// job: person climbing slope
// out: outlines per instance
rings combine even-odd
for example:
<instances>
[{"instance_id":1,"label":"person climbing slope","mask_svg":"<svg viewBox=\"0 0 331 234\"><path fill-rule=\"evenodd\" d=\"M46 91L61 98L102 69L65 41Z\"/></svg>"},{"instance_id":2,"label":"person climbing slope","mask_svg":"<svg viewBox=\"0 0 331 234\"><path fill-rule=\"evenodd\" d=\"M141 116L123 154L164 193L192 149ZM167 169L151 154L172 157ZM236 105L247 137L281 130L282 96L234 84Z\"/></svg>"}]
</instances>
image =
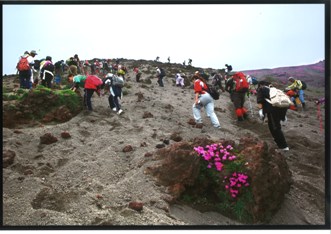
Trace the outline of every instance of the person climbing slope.
<instances>
[{"instance_id":1,"label":"person climbing slope","mask_svg":"<svg viewBox=\"0 0 331 234\"><path fill-rule=\"evenodd\" d=\"M220 129L221 127L218 119L217 116L214 111L214 100L207 91L207 85L205 80L197 73L192 77L194 80L194 85L195 101L192 108L193 108L193 115L196 123L198 124L202 124L201 112L201 108L204 107L207 115L210 119L213 126L216 128Z\"/></svg>"}]
</instances>

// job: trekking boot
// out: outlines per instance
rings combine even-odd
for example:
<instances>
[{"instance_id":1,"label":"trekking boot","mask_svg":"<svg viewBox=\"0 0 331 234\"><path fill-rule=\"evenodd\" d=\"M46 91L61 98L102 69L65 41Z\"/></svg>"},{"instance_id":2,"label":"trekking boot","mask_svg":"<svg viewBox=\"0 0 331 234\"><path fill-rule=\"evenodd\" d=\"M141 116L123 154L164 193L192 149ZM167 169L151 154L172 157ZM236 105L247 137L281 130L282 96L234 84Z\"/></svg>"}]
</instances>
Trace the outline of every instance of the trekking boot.
<instances>
[{"instance_id":1,"label":"trekking boot","mask_svg":"<svg viewBox=\"0 0 331 234\"><path fill-rule=\"evenodd\" d=\"M238 122L240 122L244 121L244 118L242 117L238 117Z\"/></svg>"},{"instance_id":2,"label":"trekking boot","mask_svg":"<svg viewBox=\"0 0 331 234\"><path fill-rule=\"evenodd\" d=\"M244 112L243 119L247 120L248 119L248 115L249 114L245 113Z\"/></svg>"}]
</instances>

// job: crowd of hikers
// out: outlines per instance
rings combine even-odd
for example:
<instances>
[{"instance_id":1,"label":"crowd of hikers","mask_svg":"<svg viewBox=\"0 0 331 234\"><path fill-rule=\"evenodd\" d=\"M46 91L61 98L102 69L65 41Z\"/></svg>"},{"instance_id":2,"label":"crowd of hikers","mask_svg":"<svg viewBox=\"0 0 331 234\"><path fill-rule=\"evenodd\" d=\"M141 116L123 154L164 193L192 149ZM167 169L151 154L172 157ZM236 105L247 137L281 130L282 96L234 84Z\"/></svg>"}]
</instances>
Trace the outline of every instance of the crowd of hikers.
<instances>
[{"instance_id":1,"label":"crowd of hikers","mask_svg":"<svg viewBox=\"0 0 331 234\"><path fill-rule=\"evenodd\" d=\"M213 126L217 129L221 129L220 123L214 110L215 100L219 99L220 91L229 93L230 101L233 103L235 115L238 122L246 121L249 117L249 112L245 106L246 97L248 97L251 114L253 111L250 97L255 96L258 109L258 115L261 120L267 119L269 130L275 142L279 148L285 151L289 151L289 148L281 128L281 122L286 120L287 109L296 110L301 107L304 111L305 107L304 91L308 85L303 81L290 76L288 79L289 85L283 90L278 89L269 82L264 80L259 81L253 76L244 74L243 72L234 72L231 65L225 64L226 68L215 72L211 73L211 82L209 82L209 74L206 74L203 70L195 72L190 78L180 71L175 74L175 85L182 88L185 87L185 78L193 82L192 86L194 91L194 101L192 109L194 119L197 125L202 125L201 109L204 108L206 114L209 118ZM80 88L84 88L84 105L88 111L93 111L91 99L94 93L100 96L101 90L105 90L109 91L108 101L110 109L120 115L124 112L120 102L123 96L123 91L122 91L128 70L118 59L114 60L108 59L99 60L95 59L91 62L87 60L81 61L77 54L66 60L61 60L53 63L51 55L45 58L40 60L35 59L37 52L33 50L29 52L27 51L20 57L16 67L18 71L20 82L20 88L27 89L31 89L40 84L51 89L55 85L60 85L63 79L64 71L68 73L67 80L71 85L71 89L75 91ZM156 66L156 76L159 87L164 88L163 78L167 75L165 69L160 66ZM142 73L136 65L132 70L136 76L136 82L140 82ZM315 102L318 105L326 101L321 99ZM170 56L167 61L170 63ZM191 65L192 60L188 61ZM158 61L159 57L155 59Z\"/></svg>"}]
</instances>

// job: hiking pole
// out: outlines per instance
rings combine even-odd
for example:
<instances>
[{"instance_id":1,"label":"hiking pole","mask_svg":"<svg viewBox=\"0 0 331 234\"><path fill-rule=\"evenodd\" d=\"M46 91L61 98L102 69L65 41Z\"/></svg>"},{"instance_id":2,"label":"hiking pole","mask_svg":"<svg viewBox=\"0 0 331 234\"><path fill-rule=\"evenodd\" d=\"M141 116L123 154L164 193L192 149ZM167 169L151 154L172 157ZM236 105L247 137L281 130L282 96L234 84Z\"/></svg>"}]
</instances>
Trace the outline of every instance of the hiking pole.
<instances>
[{"instance_id":1,"label":"hiking pole","mask_svg":"<svg viewBox=\"0 0 331 234\"><path fill-rule=\"evenodd\" d=\"M317 104L317 115L319 120L320 126L320 131L322 134L323 130L323 126L321 112L320 108L320 104Z\"/></svg>"},{"instance_id":2,"label":"hiking pole","mask_svg":"<svg viewBox=\"0 0 331 234\"><path fill-rule=\"evenodd\" d=\"M249 93L248 97L249 101L250 110L252 117L254 117L253 110L252 111L252 106L250 98L251 95Z\"/></svg>"}]
</instances>

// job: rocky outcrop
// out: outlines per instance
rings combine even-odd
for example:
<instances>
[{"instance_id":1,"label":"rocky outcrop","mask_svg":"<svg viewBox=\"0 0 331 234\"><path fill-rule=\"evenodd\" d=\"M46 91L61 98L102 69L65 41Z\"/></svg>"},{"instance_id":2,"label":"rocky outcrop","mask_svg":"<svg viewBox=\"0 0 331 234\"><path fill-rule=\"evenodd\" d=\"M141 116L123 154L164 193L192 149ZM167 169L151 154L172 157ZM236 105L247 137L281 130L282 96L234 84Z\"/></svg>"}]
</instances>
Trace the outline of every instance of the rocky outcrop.
<instances>
[{"instance_id":1,"label":"rocky outcrop","mask_svg":"<svg viewBox=\"0 0 331 234\"><path fill-rule=\"evenodd\" d=\"M273 149L269 149L265 142L250 138L242 138L239 145L240 153L245 156L248 172L251 178L251 185L254 201L254 205L252 208L251 212L256 221L263 220L267 214L274 214L279 209L281 204L284 200L285 194L290 191L290 186L292 182L291 178L291 174L284 155L278 152Z\"/></svg>"},{"instance_id":2,"label":"rocky outcrop","mask_svg":"<svg viewBox=\"0 0 331 234\"><path fill-rule=\"evenodd\" d=\"M42 122L47 123L53 121L61 122L62 123L70 120L73 116L71 112L68 107L64 106L61 106L46 114L42 120Z\"/></svg>"},{"instance_id":3,"label":"rocky outcrop","mask_svg":"<svg viewBox=\"0 0 331 234\"><path fill-rule=\"evenodd\" d=\"M246 204L246 208L253 219L252 222L257 223L261 221L265 221L266 217L271 217L279 209L281 204L284 200L285 194L289 191L291 183L291 175L284 156L273 149L269 149L268 145L262 141L248 137L242 138L237 146L232 140L221 140L221 142L213 142L209 139L195 139L191 142L180 142L159 150L153 155L153 159L158 162L154 165L146 168L146 172L154 176L159 183L167 187L167 192L173 197L168 201L174 201L180 197L188 187L196 186L195 192L203 194L203 189L210 185L209 181L201 182L201 176L198 182L200 164L204 161L194 152L193 148L197 146L205 146L214 143L222 143L223 146L231 145L238 151L237 155L242 155L244 159L246 168L246 173L250 179L249 181L253 199L251 200L250 204ZM220 179L219 184L214 186L215 194L222 189L224 190L224 185ZM225 173L221 171L220 176Z\"/></svg>"}]
</instances>

